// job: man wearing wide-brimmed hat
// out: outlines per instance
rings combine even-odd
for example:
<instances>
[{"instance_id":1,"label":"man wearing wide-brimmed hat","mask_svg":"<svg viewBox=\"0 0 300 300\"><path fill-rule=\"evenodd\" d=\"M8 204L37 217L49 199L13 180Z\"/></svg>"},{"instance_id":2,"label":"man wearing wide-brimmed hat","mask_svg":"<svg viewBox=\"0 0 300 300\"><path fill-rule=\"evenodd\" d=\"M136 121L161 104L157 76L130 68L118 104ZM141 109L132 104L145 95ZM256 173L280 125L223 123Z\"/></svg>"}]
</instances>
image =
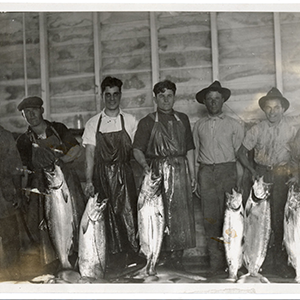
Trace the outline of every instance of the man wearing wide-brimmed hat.
<instances>
[{"instance_id":1,"label":"man wearing wide-brimmed hat","mask_svg":"<svg viewBox=\"0 0 300 300\"><path fill-rule=\"evenodd\" d=\"M290 142L294 139L296 132L295 125L299 124L299 117L288 117L284 116L285 111L289 108L290 104L277 88L273 87L267 94L259 99L258 103L260 107L266 115L266 119L250 128L246 134L238 153L241 162L251 173L254 178L264 175L264 182L273 183L270 197L271 211L271 220L272 234L266 259L262 267L262 271L266 273L272 273L286 277L293 276L291 267L290 270L287 265L287 253L282 249L284 207L286 202L288 189L287 182L291 173L290 165L291 153ZM251 164L247 155L247 153L254 148L254 165Z\"/></svg>"},{"instance_id":2,"label":"man wearing wide-brimmed hat","mask_svg":"<svg viewBox=\"0 0 300 300\"><path fill-rule=\"evenodd\" d=\"M224 245L218 238L222 236L222 231L225 207L225 192L231 193L233 188L238 184L236 153L240 146L244 136L244 127L237 120L224 114L222 110L224 102L228 100L231 94L230 90L221 86L220 81L215 81L208 87L203 89L196 94L196 100L200 103L205 105L208 113L206 116L197 121L194 127L193 134L196 149L195 152L196 170L199 194L201 199L201 207L204 217L204 225L207 241L210 260L210 276L224 271L227 266L225 256Z\"/></svg>"}]
</instances>

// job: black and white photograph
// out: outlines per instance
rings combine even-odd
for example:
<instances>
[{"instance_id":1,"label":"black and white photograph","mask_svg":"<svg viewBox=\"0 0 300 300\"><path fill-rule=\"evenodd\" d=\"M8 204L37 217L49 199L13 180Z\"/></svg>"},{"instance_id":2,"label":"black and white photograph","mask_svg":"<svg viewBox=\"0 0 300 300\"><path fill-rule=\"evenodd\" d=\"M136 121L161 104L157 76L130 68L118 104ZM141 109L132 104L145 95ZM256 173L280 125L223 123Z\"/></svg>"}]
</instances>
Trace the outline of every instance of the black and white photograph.
<instances>
[{"instance_id":1,"label":"black and white photograph","mask_svg":"<svg viewBox=\"0 0 300 300\"><path fill-rule=\"evenodd\" d=\"M97 293L165 293L217 293L219 288L223 293L299 293L300 269L300 5L239 6L188 4L117 5L70 3L64 6L26 6L22 9L0 3L0 291L50 291L91 291Z\"/></svg>"}]
</instances>

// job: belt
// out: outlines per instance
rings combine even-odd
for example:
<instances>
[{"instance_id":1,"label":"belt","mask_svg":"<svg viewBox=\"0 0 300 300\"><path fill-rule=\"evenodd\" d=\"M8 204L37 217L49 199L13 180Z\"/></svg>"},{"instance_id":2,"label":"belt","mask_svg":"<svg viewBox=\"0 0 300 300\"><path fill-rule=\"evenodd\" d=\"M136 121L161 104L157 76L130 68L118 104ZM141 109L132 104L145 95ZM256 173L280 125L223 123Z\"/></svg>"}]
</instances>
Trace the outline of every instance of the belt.
<instances>
[{"instance_id":1,"label":"belt","mask_svg":"<svg viewBox=\"0 0 300 300\"><path fill-rule=\"evenodd\" d=\"M270 171L274 169L283 168L289 167L288 166L287 164L283 165L266 165L256 164L257 167L266 169L266 170Z\"/></svg>"},{"instance_id":2,"label":"belt","mask_svg":"<svg viewBox=\"0 0 300 300\"><path fill-rule=\"evenodd\" d=\"M220 163L208 164L200 163L200 166L217 167L220 166L232 165L237 163L235 162L223 162L225 163Z\"/></svg>"}]
</instances>

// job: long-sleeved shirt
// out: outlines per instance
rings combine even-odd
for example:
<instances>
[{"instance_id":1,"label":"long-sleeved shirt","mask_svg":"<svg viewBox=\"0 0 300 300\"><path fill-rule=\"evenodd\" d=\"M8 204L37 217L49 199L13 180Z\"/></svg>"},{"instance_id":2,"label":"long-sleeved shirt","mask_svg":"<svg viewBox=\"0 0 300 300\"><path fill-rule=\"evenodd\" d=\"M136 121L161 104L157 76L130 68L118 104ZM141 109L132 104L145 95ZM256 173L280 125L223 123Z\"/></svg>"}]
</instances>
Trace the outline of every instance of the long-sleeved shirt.
<instances>
[{"instance_id":1,"label":"long-sleeved shirt","mask_svg":"<svg viewBox=\"0 0 300 300\"><path fill-rule=\"evenodd\" d=\"M244 135L244 126L237 121L237 120L222 113L220 116L212 116L208 115L198 120L194 126L193 133L194 141L196 149L195 152L195 159L198 164L215 164L231 162L236 162L236 153L242 142Z\"/></svg>"}]
</instances>

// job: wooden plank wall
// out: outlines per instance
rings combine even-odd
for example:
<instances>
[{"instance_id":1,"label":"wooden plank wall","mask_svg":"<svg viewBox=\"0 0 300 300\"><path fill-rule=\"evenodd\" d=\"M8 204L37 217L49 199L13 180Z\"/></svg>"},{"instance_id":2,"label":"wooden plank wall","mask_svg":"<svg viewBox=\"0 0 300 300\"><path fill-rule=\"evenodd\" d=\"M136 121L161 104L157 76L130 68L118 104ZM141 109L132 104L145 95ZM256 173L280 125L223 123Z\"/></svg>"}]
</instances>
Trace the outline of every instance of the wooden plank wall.
<instances>
[{"instance_id":1,"label":"wooden plank wall","mask_svg":"<svg viewBox=\"0 0 300 300\"><path fill-rule=\"evenodd\" d=\"M25 91L28 90L28 94L40 94L40 71L39 48L39 38L38 13L26 13L23 20L23 13L0 13L0 73L0 112L1 124L7 129L11 131L22 131L26 124L17 109L17 105L25 95ZM27 80L26 84L27 88L25 89L24 50L26 51L27 64L26 73ZM25 50L23 46L24 37L26 45ZM25 27L25 35L23 36L23 31Z\"/></svg>"},{"instance_id":2,"label":"wooden plank wall","mask_svg":"<svg viewBox=\"0 0 300 300\"><path fill-rule=\"evenodd\" d=\"M211 12L154 12L155 23L150 24L150 12L100 12L96 13L88 12L48 12L44 14L48 46L46 50L48 58L49 96L50 119L64 122L69 127L74 127L74 117L79 114L83 115L84 122L102 108L104 104L99 103L100 96L97 87L105 75L112 75L120 78L124 81L122 108L136 115L139 119L154 109L152 91L153 85L152 78L171 79L177 84L177 100L175 108L188 114L192 124L205 113L204 107L195 101L195 94L201 89L209 85L213 79L219 79L222 85L232 89L232 95L226 104L225 111L238 119L248 122L255 122L263 117L256 101L272 87L276 85L274 18L273 12L225 12L215 13L214 26L211 25ZM39 13L0 13L0 64L0 123L9 130L20 132L25 130L26 125L16 108L26 92L30 95L41 95L41 68L39 30ZM281 42L283 94L291 100L291 107L287 114L298 114L300 107L297 97L300 87L298 79L300 64L299 55L300 37L300 13L279 13L279 25ZM154 53L158 59L155 69L152 65L151 40L154 44L153 37L157 38L156 43L158 47ZM218 61L212 61L212 34L216 37ZM95 66L100 65L100 74L95 75ZM94 38L95 32L99 32L98 41ZM220 78L213 78L213 71ZM96 65L95 58L98 54L99 60ZM94 49L99 49L100 53L94 53ZM26 65L24 65L24 55L26 55ZM98 19L95 23L95 13ZM212 70L215 65L218 70ZM100 44L95 47L94 42ZM23 37L25 31L25 44Z\"/></svg>"}]
</instances>

